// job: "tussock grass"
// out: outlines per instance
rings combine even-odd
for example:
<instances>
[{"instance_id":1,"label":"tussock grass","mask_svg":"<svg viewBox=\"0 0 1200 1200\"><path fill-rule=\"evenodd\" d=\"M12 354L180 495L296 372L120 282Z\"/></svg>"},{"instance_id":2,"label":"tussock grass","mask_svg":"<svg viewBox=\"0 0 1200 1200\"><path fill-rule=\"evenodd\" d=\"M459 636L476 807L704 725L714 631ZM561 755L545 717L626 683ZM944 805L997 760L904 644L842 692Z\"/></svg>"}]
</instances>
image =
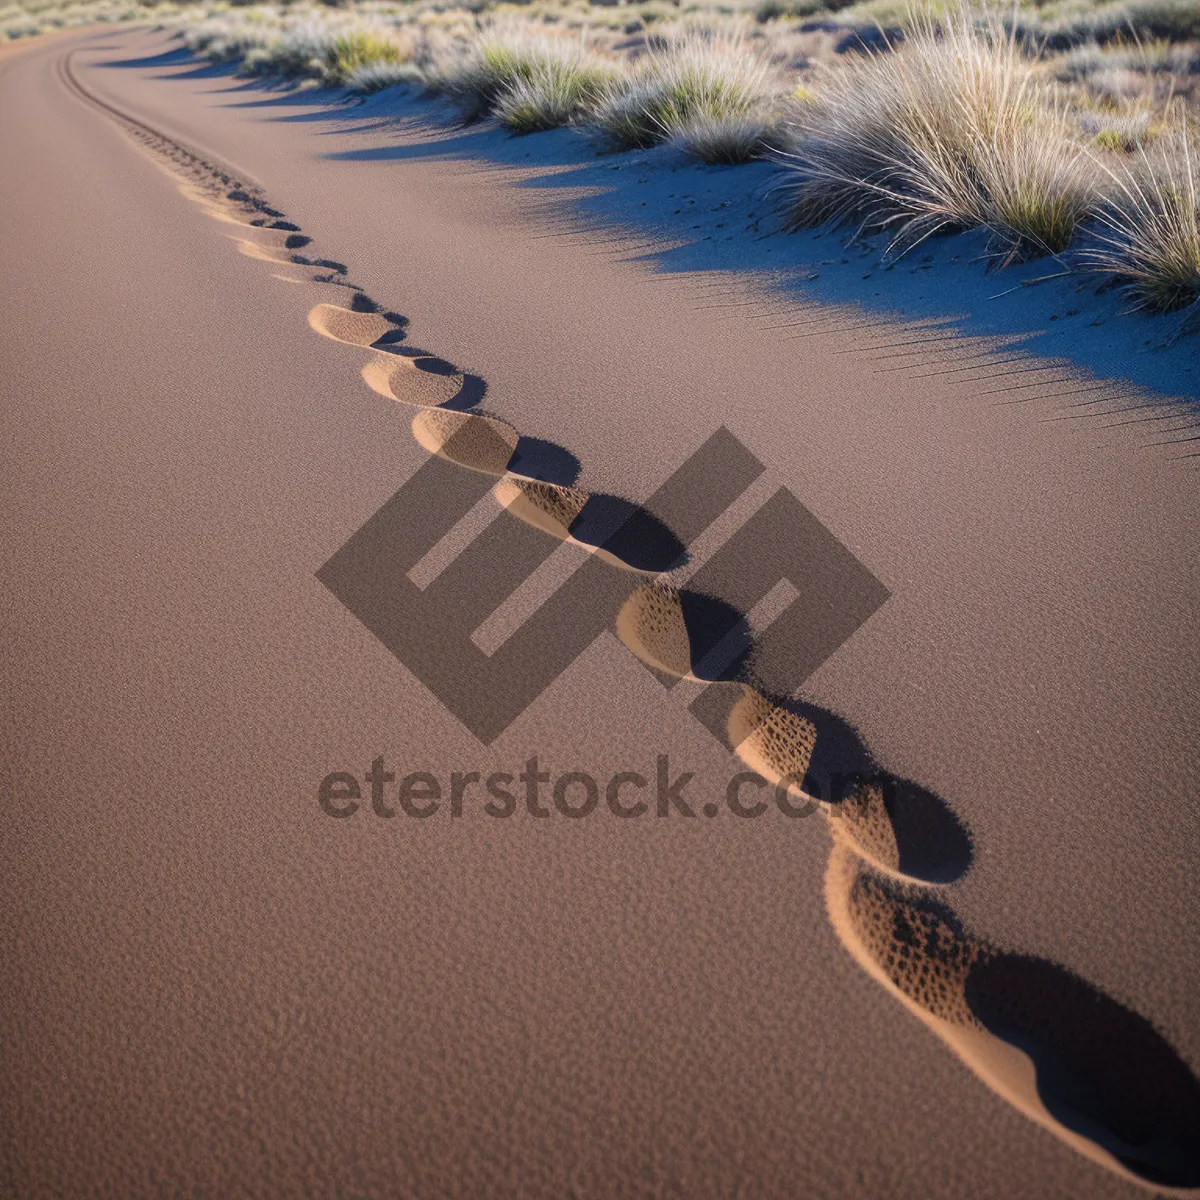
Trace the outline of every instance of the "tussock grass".
<instances>
[{"instance_id":1,"label":"tussock grass","mask_svg":"<svg viewBox=\"0 0 1200 1200\"><path fill-rule=\"evenodd\" d=\"M1136 308L1154 312L1176 311L1200 304L1200 138L1183 124L1176 136L1167 139L1154 158L1142 151L1135 160L1106 168L1115 187L1098 212L1098 227L1093 245L1081 256L1089 268L1118 280Z\"/></svg>"},{"instance_id":2,"label":"tussock grass","mask_svg":"<svg viewBox=\"0 0 1200 1200\"><path fill-rule=\"evenodd\" d=\"M1073 142L1072 132L1061 117L1043 116L1035 122L997 135L976 147L975 166L980 193L981 221L1001 249L1003 263L1047 254L1058 255L1066 251L1096 202L1099 190L1096 168L1084 149Z\"/></svg>"},{"instance_id":3,"label":"tussock grass","mask_svg":"<svg viewBox=\"0 0 1200 1200\"><path fill-rule=\"evenodd\" d=\"M591 127L610 149L636 149L666 143L703 162L730 164L777 157L786 176L782 191L792 226L843 223L887 234L890 254L901 253L932 234L974 228L989 231L996 264L1049 253L1118 281L1137 308L1184 312L1200 326L1200 213L1198 209L1196 103L1200 95L1200 0L1024 0L1003 19L969 7L971 0L926 0L916 15L905 0L763 0L734 7L721 0L698 0L687 7L637 0L619 10L561 0L530 0L517 10L501 0L347 0L348 7L210 0L184 6L171 2L0 0L0 40L90 21L167 16L189 48L216 61L240 61L240 72L342 86L363 94L400 84L420 86L454 100L468 120L490 115L517 135L573 124ZM1174 135L1163 130L1175 110L1194 114Z\"/></svg>"},{"instance_id":4,"label":"tussock grass","mask_svg":"<svg viewBox=\"0 0 1200 1200\"><path fill-rule=\"evenodd\" d=\"M235 23L219 19L215 19L184 27L181 38L189 49L218 63L235 61L265 47L273 32L258 24L244 21Z\"/></svg>"},{"instance_id":5,"label":"tussock grass","mask_svg":"<svg viewBox=\"0 0 1200 1200\"><path fill-rule=\"evenodd\" d=\"M776 124L764 116L749 115L726 117L717 117L702 113L691 118L671 139L673 145L692 157L707 163L731 165L748 162L764 157L769 153L772 141L777 132Z\"/></svg>"},{"instance_id":6,"label":"tussock grass","mask_svg":"<svg viewBox=\"0 0 1200 1200\"><path fill-rule=\"evenodd\" d=\"M255 76L280 76L290 79L312 79L329 86L346 85L355 74L371 66L399 67L413 56L414 42L412 36L360 23L351 18L325 18L312 16L280 24L260 19L218 20L184 28L182 35L187 46L217 62L241 59L240 73Z\"/></svg>"},{"instance_id":7,"label":"tussock grass","mask_svg":"<svg viewBox=\"0 0 1200 1200\"><path fill-rule=\"evenodd\" d=\"M362 94L368 94L397 86L420 86L425 82L419 68L410 62L400 61L371 61L355 67L347 76L345 80L346 86L352 91Z\"/></svg>"},{"instance_id":8,"label":"tussock grass","mask_svg":"<svg viewBox=\"0 0 1200 1200\"><path fill-rule=\"evenodd\" d=\"M741 41L717 42L693 34L645 55L630 74L610 87L592 115L595 125L612 148L623 150L648 147L678 137L697 154L709 148L722 154L738 141L745 144L745 122L760 112L776 91L770 66Z\"/></svg>"},{"instance_id":9,"label":"tussock grass","mask_svg":"<svg viewBox=\"0 0 1200 1200\"><path fill-rule=\"evenodd\" d=\"M613 70L597 60L588 60L582 53L576 58L550 58L536 64L526 77L520 78L499 96L493 109L498 120L516 134L527 134L576 123L586 117L612 79Z\"/></svg>"},{"instance_id":10,"label":"tussock grass","mask_svg":"<svg viewBox=\"0 0 1200 1200\"><path fill-rule=\"evenodd\" d=\"M1069 6L1062 16L1045 18L1034 12L1021 11L1011 23L1015 36L1023 43L1056 53L1089 42L1103 44L1128 40L1141 43L1157 40L1176 42L1200 39L1200 5L1194 0L1136 0L1132 3L1110 3L1088 7Z\"/></svg>"},{"instance_id":11,"label":"tussock grass","mask_svg":"<svg viewBox=\"0 0 1200 1200\"><path fill-rule=\"evenodd\" d=\"M509 126L524 132L553 126L538 124L540 117L550 118L552 112L576 114L572 99L583 105L596 78L597 67L590 62L583 43L574 39L531 33L511 25L486 32L465 55L453 48L436 69L436 86L458 105L467 121L477 120L493 111L502 98L520 88L521 101L508 106Z\"/></svg>"},{"instance_id":12,"label":"tussock grass","mask_svg":"<svg viewBox=\"0 0 1200 1200\"><path fill-rule=\"evenodd\" d=\"M291 26L274 38L268 37L251 47L244 56L241 71L248 75L280 75L286 78L321 78L332 61L338 33L326 23L311 17Z\"/></svg>"},{"instance_id":13,"label":"tussock grass","mask_svg":"<svg viewBox=\"0 0 1200 1200\"><path fill-rule=\"evenodd\" d=\"M338 36L334 41L327 67L327 74L340 82L346 82L359 69L376 64L396 65L411 57L411 46L404 47L394 40L368 30L353 30Z\"/></svg>"},{"instance_id":14,"label":"tussock grass","mask_svg":"<svg viewBox=\"0 0 1200 1200\"><path fill-rule=\"evenodd\" d=\"M1124 112L1081 112L1078 119L1082 133L1098 147L1111 152L1130 153L1147 144L1158 134L1158 128L1152 124L1151 114L1143 109Z\"/></svg>"},{"instance_id":15,"label":"tussock grass","mask_svg":"<svg viewBox=\"0 0 1200 1200\"><path fill-rule=\"evenodd\" d=\"M790 158L792 178L786 189L790 220L794 226L853 221L892 233L891 251L899 253L934 233L982 226L991 232L1005 261L1063 250L1086 215L1093 197L1092 173L1064 117L1035 75L1015 38L992 25L981 26L964 10L939 22L918 24L902 49L847 61L828 81L815 103L797 108L795 149Z\"/></svg>"}]
</instances>

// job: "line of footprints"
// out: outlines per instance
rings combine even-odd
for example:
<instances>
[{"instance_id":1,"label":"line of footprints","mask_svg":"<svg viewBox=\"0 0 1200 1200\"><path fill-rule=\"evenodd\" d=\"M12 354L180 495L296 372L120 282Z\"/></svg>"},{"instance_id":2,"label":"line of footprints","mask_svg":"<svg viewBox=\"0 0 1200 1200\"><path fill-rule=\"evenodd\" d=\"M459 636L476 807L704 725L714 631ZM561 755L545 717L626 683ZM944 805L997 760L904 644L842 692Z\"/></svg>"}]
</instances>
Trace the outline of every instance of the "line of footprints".
<instances>
[{"instance_id":1,"label":"line of footprints","mask_svg":"<svg viewBox=\"0 0 1200 1200\"><path fill-rule=\"evenodd\" d=\"M727 724L729 744L750 769L804 801L817 801L833 835L823 896L834 931L861 968L950 1048L992 1091L1068 1145L1126 1179L1170 1194L1195 1195L1200 1187L1200 1085L1190 1070L1148 1022L1067 970L1044 960L1007 953L964 931L945 901L943 884L957 870L916 855L932 869L915 868L902 851L906 792L869 778L836 804L806 795L803 786L820 736L817 723L774 702L745 682L703 681L730 689ZM369 354L361 378L377 394L413 409L413 437L428 452L496 478L494 498L512 516L623 569L642 575L615 621L619 640L648 665L679 678L696 680L695 658L679 589L618 551L580 536L588 493L512 470L519 434L511 425L462 403L468 379L443 360L404 346L404 318L382 311L348 280L344 264L309 256L311 240L249 188L166 137L132 125L128 131L171 173L183 192L216 220L237 228L233 238L242 253L276 267L279 280L338 285L348 292L349 304L318 303L307 315L312 331Z\"/></svg>"}]
</instances>

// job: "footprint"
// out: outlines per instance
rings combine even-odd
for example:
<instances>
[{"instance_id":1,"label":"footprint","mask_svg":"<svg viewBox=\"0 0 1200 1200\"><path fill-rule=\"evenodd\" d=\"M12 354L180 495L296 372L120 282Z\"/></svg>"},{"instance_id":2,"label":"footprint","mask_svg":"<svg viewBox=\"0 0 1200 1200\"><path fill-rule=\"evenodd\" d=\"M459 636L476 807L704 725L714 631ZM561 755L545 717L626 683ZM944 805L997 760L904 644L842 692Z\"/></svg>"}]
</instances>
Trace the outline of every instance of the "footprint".
<instances>
[{"instance_id":1,"label":"footprint","mask_svg":"<svg viewBox=\"0 0 1200 1200\"><path fill-rule=\"evenodd\" d=\"M378 354L362 368L362 378L375 392L394 401L426 407L431 407L447 403L457 397L463 382L463 375L437 373L422 369L423 359L406 357L394 354ZM356 320L380 322L386 320L376 314L361 314L335 309Z\"/></svg>"},{"instance_id":2,"label":"footprint","mask_svg":"<svg viewBox=\"0 0 1200 1200\"><path fill-rule=\"evenodd\" d=\"M834 837L874 867L891 874L900 874L900 853L896 834L886 807L882 786L873 782L859 784L851 794L836 806L836 819L831 821Z\"/></svg>"},{"instance_id":3,"label":"footprint","mask_svg":"<svg viewBox=\"0 0 1200 1200\"><path fill-rule=\"evenodd\" d=\"M641 660L654 668L679 678L693 678L691 645L683 615L679 589L662 582L657 582L634 589L618 613L615 628L619 640Z\"/></svg>"},{"instance_id":4,"label":"footprint","mask_svg":"<svg viewBox=\"0 0 1200 1200\"><path fill-rule=\"evenodd\" d=\"M237 247L240 253L247 257L277 265L293 266L293 261L292 255L281 249L272 248L247 239L236 239Z\"/></svg>"},{"instance_id":5,"label":"footprint","mask_svg":"<svg viewBox=\"0 0 1200 1200\"><path fill-rule=\"evenodd\" d=\"M513 427L497 419L476 414L438 408L426 408L416 414L412 423L412 432L418 443L430 452L467 468L497 476L503 476L517 446L519 436Z\"/></svg>"},{"instance_id":6,"label":"footprint","mask_svg":"<svg viewBox=\"0 0 1200 1200\"><path fill-rule=\"evenodd\" d=\"M803 785L817 740L817 730L811 722L772 703L748 685L742 685L743 694L730 711L727 728L730 744L744 764L778 788L786 783L788 792L795 797L808 798Z\"/></svg>"},{"instance_id":7,"label":"footprint","mask_svg":"<svg viewBox=\"0 0 1200 1200\"><path fill-rule=\"evenodd\" d=\"M974 852L970 832L939 797L914 783L878 771L871 778L843 777L828 809L834 836L880 871L926 884L945 884L962 877L969 868Z\"/></svg>"},{"instance_id":8,"label":"footprint","mask_svg":"<svg viewBox=\"0 0 1200 1200\"><path fill-rule=\"evenodd\" d=\"M555 537L578 547L615 567L641 574L659 574L682 549L677 539L657 518L627 501L604 494L591 494L575 487L551 483L507 472L493 490L496 499L509 513Z\"/></svg>"},{"instance_id":9,"label":"footprint","mask_svg":"<svg viewBox=\"0 0 1200 1200\"><path fill-rule=\"evenodd\" d=\"M741 613L724 601L659 580L634 590L617 615L617 635L647 665L682 679L702 684L719 681L743 683L742 668L750 645L749 630Z\"/></svg>"},{"instance_id":10,"label":"footprint","mask_svg":"<svg viewBox=\"0 0 1200 1200\"><path fill-rule=\"evenodd\" d=\"M680 588L661 580L636 588L627 599L617 617L617 635L631 651L649 665L676 677L701 682L740 680L739 676L749 644L748 631L744 618L731 606L713 597Z\"/></svg>"},{"instance_id":11,"label":"footprint","mask_svg":"<svg viewBox=\"0 0 1200 1200\"><path fill-rule=\"evenodd\" d=\"M1006 954L964 932L956 917L927 889L890 879L858 860L851 850L836 842L826 871L825 898L829 918L843 945L863 969L939 1037L990 1089L1033 1121L1093 1161L1137 1183L1184 1196L1200 1185L1200 1084L1161 1036L1144 1020L1061 967L1047 961Z\"/></svg>"},{"instance_id":12,"label":"footprint","mask_svg":"<svg viewBox=\"0 0 1200 1200\"><path fill-rule=\"evenodd\" d=\"M573 541L569 532L570 525L580 513L588 498L587 493L578 489L506 474L495 486L493 493L498 502L512 515L564 541Z\"/></svg>"},{"instance_id":13,"label":"footprint","mask_svg":"<svg viewBox=\"0 0 1200 1200\"><path fill-rule=\"evenodd\" d=\"M360 347L368 347L379 338L394 330L394 325L379 313L359 312L326 303L315 305L308 315L308 324L314 331L339 342Z\"/></svg>"}]
</instances>

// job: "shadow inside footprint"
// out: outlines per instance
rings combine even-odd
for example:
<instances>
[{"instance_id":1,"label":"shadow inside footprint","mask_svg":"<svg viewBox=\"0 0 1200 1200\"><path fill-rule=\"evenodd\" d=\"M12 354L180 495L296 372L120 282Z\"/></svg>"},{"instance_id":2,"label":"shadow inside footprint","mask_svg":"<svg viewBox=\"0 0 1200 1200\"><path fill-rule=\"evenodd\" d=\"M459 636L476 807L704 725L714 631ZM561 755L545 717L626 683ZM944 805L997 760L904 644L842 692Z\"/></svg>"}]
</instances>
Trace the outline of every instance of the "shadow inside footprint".
<instances>
[{"instance_id":1,"label":"shadow inside footprint","mask_svg":"<svg viewBox=\"0 0 1200 1200\"><path fill-rule=\"evenodd\" d=\"M570 534L579 542L602 549L637 570L662 573L685 560L686 552L682 542L663 522L645 509L623 498L605 493L590 493L584 506L569 528Z\"/></svg>"},{"instance_id":2,"label":"shadow inside footprint","mask_svg":"<svg viewBox=\"0 0 1200 1200\"><path fill-rule=\"evenodd\" d=\"M565 487L573 485L577 479L581 468L580 460L565 448L547 440L522 435L518 441L517 446L509 465L509 470L520 475Z\"/></svg>"},{"instance_id":3,"label":"shadow inside footprint","mask_svg":"<svg viewBox=\"0 0 1200 1200\"><path fill-rule=\"evenodd\" d=\"M1149 1022L1064 968L1042 959L999 953L974 965L966 981L966 999L973 1013L990 1033L1024 1051L1035 1064L1037 1095L1051 1115L1069 1129L1103 1147L1139 1178L1160 1186L1187 1188L1200 1186L1200 1083L1185 1063Z\"/></svg>"},{"instance_id":4,"label":"shadow inside footprint","mask_svg":"<svg viewBox=\"0 0 1200 1200\"><path fill-rule=\"evenodd\" d=\"M426 373L446 377L452 376L458 373L457 369L448 361L435 356L421 356L414 361L414 366L419 370Z\"/></svg>"},{"instance_id":5,"label":"shadow inside footprint","mask_svg":"<svg viewBox=\"0 0 1200 1200\"><path fill-rule=\"evenodd\" d=\"M397 314L386 312L381 314L385 319L393 321L396 327L372 343L372 348L391 352L389 348L399 342L403 342L407 335L406 321Z\"/></svg>"},{"instance_id":6,"label":"shadow inside footprint","mask_svg":"<svg viewBox=\"0 0 1200 1200\"><path fill-rule=\"evenodd\" d=\"M879 785L895 839L899 858L898 869L902 874L933 883L947 883L962 877L968 870L973 859L972 839L968 830L948 805L932 792L912 782L881 773L871 781Z\"/></svg>"},{"instance_id":7,"label":"shadow inside footprint","mask_svg":"<svg viewBox=\"0 0 1200 1200\"><path fill-rule=\"evenodd\" d=\"M345 276L348 272L347 266L333 260L323 259L315 259L295 254L292 261L299 265L318 267ZM352 303L351 311L362 313L371 313L371 309L356 308Z\"/></svg>"},{"instance_id":8,"label":"shadow inside footprint","mask_svg":"<svg viewBox=\"0 0 1200 1200\"><path fill-rule=\"evenodd\" d=\"M451 408L459 411L465 411L478 406L483 402L487 391L487 385L482 377L465 372L462 376L462 383L457 394L445 403L445 407Z\"/></svg>"},{"instance_id":9,"label":"shadow inside footprint","mask_svg":"<svg viewBox=\"0 0 1200 1200\"><path fill-rule=\"evenodd\" d=\"M417 370L424 373L448 378L458 374L458 368L448 361L421 349L403 343L404 330L400 329L393 338L388 335L372 344L373 349L409 359ZM459 390L451 397L441 402L441 406L456 411L467 411L481 404L487 394L487 384L481 376L462 372ZM398 314L382 314L389 319L395 319Z\"/></svg>"},{"instance_id":10,"label":"shadow inside footprint","mask_svg":"<svg viewBox=\"0 0 1200 1200\"><path fill-rule=\"evenodd\" d=\"M752 650L753 640L746 616L724 600L709 594L686 589L680 591L679 600L691 656L692 672L696 678L709 681L733 681L743 679L747 659Z\"/></svg>"}]
</instances>

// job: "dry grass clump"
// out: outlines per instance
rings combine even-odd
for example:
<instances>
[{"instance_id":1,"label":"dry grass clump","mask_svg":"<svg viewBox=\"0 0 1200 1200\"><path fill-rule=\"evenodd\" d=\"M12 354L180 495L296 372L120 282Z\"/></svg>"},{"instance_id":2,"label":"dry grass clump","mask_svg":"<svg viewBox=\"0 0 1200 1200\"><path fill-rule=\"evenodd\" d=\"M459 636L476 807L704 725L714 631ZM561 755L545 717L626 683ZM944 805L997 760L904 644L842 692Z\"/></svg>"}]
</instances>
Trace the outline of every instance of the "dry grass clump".
<instances>
[{"instance_id":1,"label":"dry grass clump","mask_svg":"<svg viewBox=\"0 0 1200 1200\"><path fill-rule=\"evenodd\" d=\"M217 18L185 26L181 34L182 40L189 49L217 63L229 62L245 58L249 53L263 49L277 31L269 29L261 23L244 20L233 21Z\"/></svg>"},{"instance_id":2,"label":"dry grass clump","mask_svg":"<svg viewBox=\"0 0 1200 1200\"><path fill-rule=\"evenodd\" d=\"M1088 267L1118 280L1136 308L1156 312L1176 311L1200 305L1200 138L1184 124L1174 138L1163 138L1153 157L1142 150L1132 162L1119 162L1107 169L1114 185L1109 198L1099 207L1094 244L1081 256Z\"/></svg>"},{"instance_id":3,"label":"dry grass clump","mask_svg":"<svg viewBox=\"0 0 1200 1200\"><path fill-rule=\"evenodd\" d=\"M326 72L331 81L346 82L360 69L378 65L395 66L408 60L412 53L411 43L402 44L393 37L387 37L368 29L355 29L339 35L334 41Z\"/></svg>"},{"instance_id":4,"label":"dry grass clump","mask_svg":"<svg viewBox=\"0 0 1200 1200\"><path fill-rule=\"evenodd\" d=\"M1023 43L1056 53L1087 42L1103 44L1131 39L1139 43L1157 40L1176 42L1200 39L1200 5L1194 0L1136 0L1131 3L1111 3L1081 6L1073 4L1063 5L1061 14L1037 10L1022 10L1011 23L1016 38Z\"/></svg>"},{"instance_id":5,"label":"dry grass clump","mask_svg":"<svg viewBox=\"0 0 1200 1200\"><path fill-rule=\"evenodd\" d=\"M362 94L368 94L397 86L418 86L425 83L420 70L412 61L372 61L361 64L348 73L344 82L350 90Z\"/></svg>"},{"instance_id":6,"label":"dry grass clump","mask_svg":"<svg viewBox=\"0 0 1200 1200\"><path fill-rule=\"evenodd\" d=\"M672 144L692 157L704 162L731 165L752 161L766 156L777 133L777 126L773 121L763 116L748 115L719 118L702 112L688 121L671 139Z\"/></svg>"},{"instance_id":7,"label":"dry grass clump","mask_svg":"<svg viewBox=\"0 0 1200 1200\"><path fill-rule=\"evenodd\" d=\"M992 25L979 26L969 13L963 11L936 24L930 20L918 25L904 47L894 52L874 52L841 64L814 103L797 110L797 138L788 193L791 219L795 226L851 221L892 232L892 250L904 250L933 233L981 226L991 231L1006 261L1063 250L1092 203L1094 180L1069 125L1013 38Z\"/></svg>"},{"instance_id":8,"label":"dry grass clump","mask_svg":"<svg viewBox=\"0 0 1200 1200\"><path fill-rule=\"evenodd\" d=\"M290 20L270 11L251 10L238 18L221 18L183 27L181 35L187 47L217 62L241 60L241 74L315 80L327 86L347 85L353 77L372 86L387 86L376 81L385 68L397 69L413 57L414 39L405 32L367 24L342 15L328 17L312 15Z\"/></svg>"},{"instance_id":9,"label":"dry grass clump","mask_svg":"<svg viewBox=\"0 0 1200 1200\"><path fill-rule=\"evenodd\" d=\"M534 65L532 69L501 93L494 105L494 114L501 123L516 134L527 134L572 124L584 118L601 96L613 77L615 71L606 64L581 54L574 57L548 58Z\"/></svg>"},{"instance_id":10,"label":"dry grass clump","mask_svg":"<svg viewBox=\"0 0 1200 1200\"><path fill-rule=\"evenodd\" d=\"M756 120L779 92L771 67L740 40L719 42L692 35L645 54L630 73L610 87L593 114L593 121L609 145L620 150L648 147L677 137L685 148L702 157L711 153L710 161L745 161L742 157L730 157L734 148L751 146Z\"/></svg>"},{"instance_id":11,"label":"dry grass clump","mask_svg":"<svg viewBox=\"0 0 1200 1200\"><path fill-rule=\"evenodd\" d=\"M1105 47L1092 43L1078 47L1051 61L1050 70L1059 81L1076 85L1090 100L1105 108L1118 109L1138 104L1164 109L1177 97L1187 97L1200 89L1200 48L1193 44L1159 42L1130 45L1115 44Z\"/></svg>"},{"instance_id":12,"label":"dry grass clump","mask_svg":"<svg viewBox=\"0 0 1200 1200\"><path fill-rule=\"evenodd\" d=\"M582 40L531 32L512 24L485 32L465 54L453 47L436 68L435 86L458 105L467 121L476 120L494 111L502 98L519 89L520 101L515 101L506 108L509 126L523 132L553 126L541 122L565 111L568 120L575 116L591 94L598 94L603 81L602 68L591 59Z\"/></svg>"},{"instance_id":13,"label":"dry grass clump","mask_svg":"<svg viewBox=\"0 0 1200 1200\"><path fill-rule=\"evenodd\" d=\"M1153 124L1150 111L1136 109L1124 112L1103 112L1087 111L1080 113L1078 118L1081 131L1097 147L1115 153L1130 153L1148 144L1158 133L1158 127Z\"/></svg>"},{"instance_id":14,"label":"dry grass clump","mask_svg":"<svg viewBox=\"0 0 1200 1200\"><path fill-rule=\"evenodd\" d=\"M250 47L242 58L242 74L268 76L277 75L286 78L321 78L333 58L337 32L329 23L314 17L292 24L275 37L266 36ZM247 30L242 36L254 37L253 30Z\"/></svg>"}]
</instances>

